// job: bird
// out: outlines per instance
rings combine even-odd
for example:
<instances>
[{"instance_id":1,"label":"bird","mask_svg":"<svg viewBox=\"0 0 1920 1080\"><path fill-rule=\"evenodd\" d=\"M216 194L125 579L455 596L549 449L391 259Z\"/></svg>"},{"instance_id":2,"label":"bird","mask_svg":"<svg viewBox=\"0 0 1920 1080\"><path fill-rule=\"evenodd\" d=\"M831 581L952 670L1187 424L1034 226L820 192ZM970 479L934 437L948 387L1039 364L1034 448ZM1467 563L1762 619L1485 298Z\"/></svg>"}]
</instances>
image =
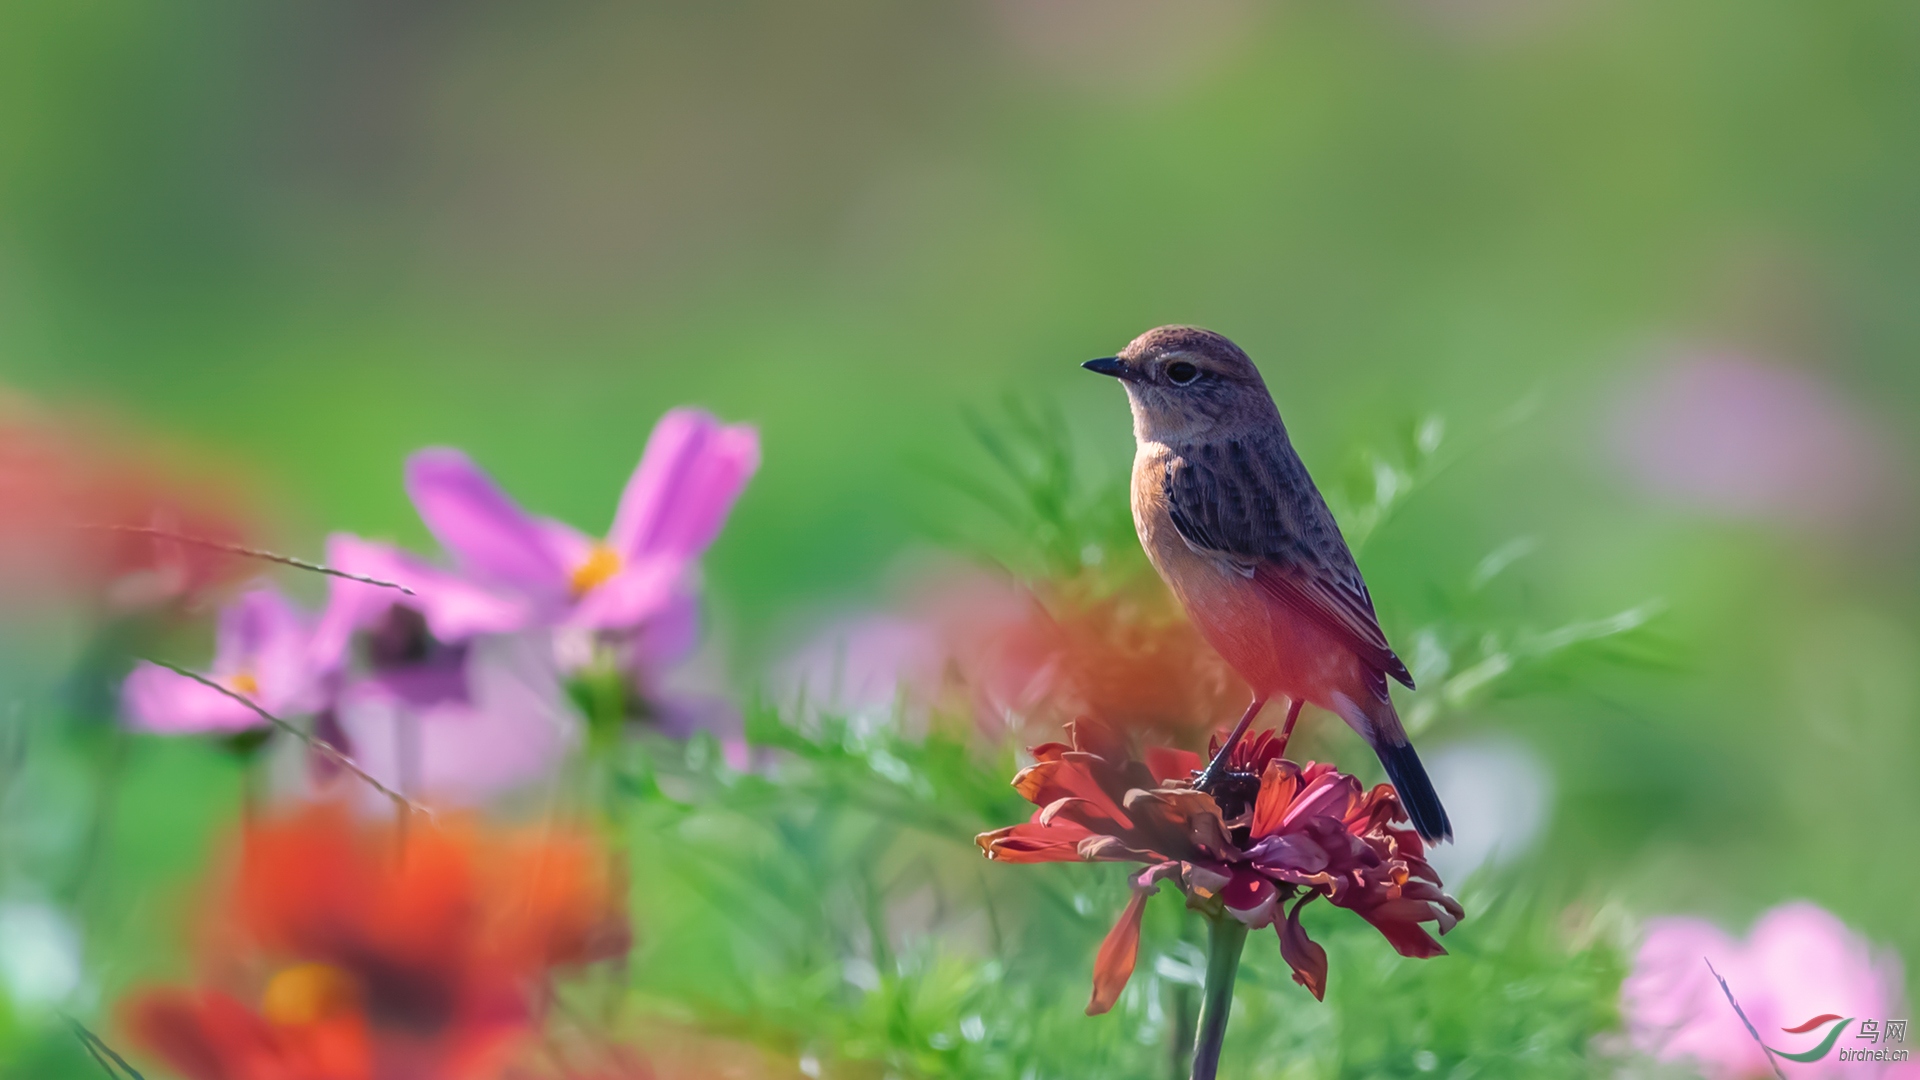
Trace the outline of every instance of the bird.
<instances>
[{"instance_id":1,"label":"bird","mask_svg":"<svg viewBox=\"0 0 1920 1080\"><path fill-rule=\"evenodd\" d=\"M1287 699L1289 712L1280 739L1289 737L1304 702L1337 714L1373 748L1419 836L1429 841L1451 840L1453 828L1396 711L1387 687L1389 677L1412 689L1414 680L1380 628L1370 592L1328 506L1292 445L1277 406L1253 360L1227 337L1202 328L1175 325L1147 330L1117 355L1085 361L1084 368L1122 381L1131 406L1136 444L1130 500L1138 537L1150 561L1208 642L1251 685L1254 699L1194 784L1210 793L1226 779L1231 751L1269 700Z\"/></svg>"}]
</instances>

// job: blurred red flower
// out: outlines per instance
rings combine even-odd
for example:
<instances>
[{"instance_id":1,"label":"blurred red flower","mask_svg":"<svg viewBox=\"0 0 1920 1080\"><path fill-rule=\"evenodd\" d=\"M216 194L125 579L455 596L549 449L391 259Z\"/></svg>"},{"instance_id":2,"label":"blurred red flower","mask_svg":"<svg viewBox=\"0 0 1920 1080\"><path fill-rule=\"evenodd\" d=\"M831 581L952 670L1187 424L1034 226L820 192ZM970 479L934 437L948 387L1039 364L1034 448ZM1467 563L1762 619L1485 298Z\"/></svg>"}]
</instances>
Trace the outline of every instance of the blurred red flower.
<instances>
[{"instance_id":1,"label":"blurred red flower","mask_svg":"<svg viewBox=\"0 0 1920 1080\"><path fill-rule=\"evenodd\" d=\"M236 543L244 532L237 498L193 469L167 466L163 452L102 427L44 413L0 391L0 595L17 604L22 598L49 599L77 590L100 598L109 608L124 610L147 607L190 594L239 571L245 564L218 550L127 530L148 529L215 542Z\"/></svg>"},{"instance_id":2,"label":"blurred red flower","mask_svg":"<svg viewBox=\"0 0 1920 1080\"><path fill-rule=\"evenodd\" d=\"M1323 998L1327 974L1326 952L1308 938L1298 919L1304 905L1320 895L1368 920L1402 955L1425 958L1446 952L1420 924L1433 921L1444 935L1464 914L1458 902L1446 895L1416 833L1392 825L1408 820L1390 784L1369 791L1328 764L1287 762L1269 731L1236 747L1223 780L1211 794L1194 789L1191 780L1202 759L1186 751L1155 747L1135 761L1123 740L1105 725L1083 719L1069 726L1070 744L1050 743L1033 749L1037 762L1016 775L1013 786L1040 808L1028 822L982 834L976 839L987 857L1005 862L1138 861L1148 868L1132 879L1133 897L1098 952L1089 1014L1109 1010L1130 978L1136 960L1143 905L1163 880L1175 882L1195 908L1230 915L1253 929L1276 924L1283 956L1299 983ZM1283 902L1299 897L1282 919Z\"/></svg>"},{"instance_id":3,"label":"blurred red flower","mask_svg":"<svg viewBox=\"0 0 1920 1080\"><path fill-rule=\"evenodd\" d=\"M551 969L622 955L630 942L619 880L606 854L588 836L560 831L541 835L497 833L466 822L434 827L415 822L402 831L357 823L340 808L322 807L252 826L243 838L236 874L209 914L208 987L137 993L123 1008L134 1041L192 1080L472 1080L498 1076L538 1024Z\"/></svg>"},{"instance_id":4,"label":"blurred red flower","mask_svg":"<svg viewBox=\"0 0 1920 1080\"><path fill-rule=\"evenodd\" d=\"M1119 729L1160 732L1175 741L1194 740L1243 708L1250 692L1213 649L1207 647L1160 584L1102 593L1079 581L1038 585L1012 610L991 621L975 620L956 625L953 651L962 677L973 684L981 708L997 719L1009 717L1052 728L1080 716L1098 716Z\"/></svg>"}]
</instances>

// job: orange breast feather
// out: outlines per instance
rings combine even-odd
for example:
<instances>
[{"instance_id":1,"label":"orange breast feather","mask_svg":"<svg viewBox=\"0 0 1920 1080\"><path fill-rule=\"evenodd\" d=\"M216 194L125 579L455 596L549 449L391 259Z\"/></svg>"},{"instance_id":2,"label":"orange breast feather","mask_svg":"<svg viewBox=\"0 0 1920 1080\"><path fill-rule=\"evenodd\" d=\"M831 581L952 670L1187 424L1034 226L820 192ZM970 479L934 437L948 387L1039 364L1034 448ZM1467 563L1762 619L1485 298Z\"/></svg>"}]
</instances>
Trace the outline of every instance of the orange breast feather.
<instances>
[{"instance_id":1,"label":"orange breast feather","mask_svg":"<svg viewBox=\"0 0 1920 1080\"><path fill-rule=\"evenodd\" d=\"M1143 444L1136 458L1132 487L1132 504L1137 531L1148 557L1206 639L1259 693L1324 703L1356 675L1351 650L1343 648L1326 631L1279 602L1253 580L1215 558L1195 552L1181 536L1170 518L1165 492L1165 467L1170 451L1160 444Z\"/></svg>"}]
</instances>

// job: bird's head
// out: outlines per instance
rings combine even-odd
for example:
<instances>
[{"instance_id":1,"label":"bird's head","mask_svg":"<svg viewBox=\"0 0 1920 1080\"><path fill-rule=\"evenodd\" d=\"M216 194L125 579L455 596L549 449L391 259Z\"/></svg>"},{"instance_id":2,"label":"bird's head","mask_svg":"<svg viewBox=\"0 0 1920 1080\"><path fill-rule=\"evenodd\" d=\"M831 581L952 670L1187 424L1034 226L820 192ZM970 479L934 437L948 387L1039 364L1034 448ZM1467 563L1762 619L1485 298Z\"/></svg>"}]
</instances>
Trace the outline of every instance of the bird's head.
<instances>
[{"instance_id":1,"label":"bird's head","mask_svg":"<svg viewBox=\"0 0 1920 1080\"><path fill-rule=\"evenodd\" d=\"M1139 336L1116 356L1086 361L1083 368L1120 379L1125 386L1134 412L1136 434L1142 441L1187 442L1277 421L1277 412L1261 376L1244 351L1222 335L1195 327L1162 325Z\"/></svg>"}]
</instances>

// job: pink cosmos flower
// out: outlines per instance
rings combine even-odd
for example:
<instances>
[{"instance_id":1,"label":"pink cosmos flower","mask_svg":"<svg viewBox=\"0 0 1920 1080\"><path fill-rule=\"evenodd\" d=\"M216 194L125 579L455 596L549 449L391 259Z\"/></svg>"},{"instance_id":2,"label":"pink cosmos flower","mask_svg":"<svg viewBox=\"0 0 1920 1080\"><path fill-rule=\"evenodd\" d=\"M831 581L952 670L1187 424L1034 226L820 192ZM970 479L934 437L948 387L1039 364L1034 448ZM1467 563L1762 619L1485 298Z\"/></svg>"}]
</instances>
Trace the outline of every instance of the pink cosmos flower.
<instances>
[{"instance_id":1,"label":"pink cosmos flower","mask_svg":"<svg viewBox=\"0 0 1920 1080\"><path fill-rule=\"evenodd\" d=\"M271 586L264 586L245 593L221 611L216 632L216 653L208 678L249 699L276 716L309 712L321 705L320 681L310 653L311 631L308 617ZM237 732L262 725L259 714L220 692L152 663L140 662L122 685L122 710L129 724L137 729L162 733Z\"/></svg>"},{"instance_id":2,"label":"pink cosmos flower","mask_svg":"<svg viewBox=\"0 0 1920 1080\"><path fill-rule=\"evenodd\" d=\"M354 634L377 626L396 605L416 612L433 635L444 642L460 642L482 634L511 632L529 625L534 613L524 600L492 591L428 560L403 550L343 533L329 537L326 548L328 564L342 571L406 585L413 595L341 578L330 579L329 602L315 629L313 644L315 664L323 670L338 671L347 661Z\"/></svg>"},{"instance_id":3,"label":"pink cosmos flower","mask_svg":"<svg viewBox=\"0 0 1920 1080\"><path fill-rule=\"evenodd\" d=\"M1635 486L1657 498L1697 512L1831 528L1898 518L1904 485L1897 471L1898 451L1871 418L1813 372L1763 363L1737 353L1704 351L1683 354L1637 378L1609 413L1607 434L1612 455Z\"/></svg>"},{"instance_id":4,"label":"pink cosmos flower","mask_svg":"<svg viewBox=\"0 0 1920 1080\"><path fill-rule=\"evenodd\" d=\"M423 706L466 698L468 643L481 636L514 632L529 622L531 614L525 603L490 591L416 555L346 534L336 534L328 539L327 556L331 566L348 572L406 584L412 595L347 579L332 579L328 604L315 627L311 649L312 661L336 694L351 685Z\"/></svg>"},{"instance_id":5,"label":"pink cosmos flower","mask_svg":"<svg viewBox=\"0 0 1920 1080\"><path fill-rule=\"evenodd\" d=\"M816 630L808 640L774 667L775 701L793 705L808 721L824 714L840 716L863 723L879 723L899 716L910 728L918 725L943 673L943 651L937 628L930 621L888 612L869 612L836 618Z\"/></svg>"},{"instance_id":6,"label":"pink cosmos flower","mask_svg":"<svg viewBox=\"0 0 1920 1080\"><path fill-rule=\"evenodd\" d=\"M698 606L689 571L713 539L759 460L757 434L748 426L725 427L704 411L670 411L657 426L619 504L610 536L597 542L562 523L529 515L461 452L442 448L415 453L407 465L407 487L423 519L455 559L453 570L390 546L342 534L329 539L328 560L338 569L406 584L414 596L337 579L315 636L316 665L337 677L370 676L391 695L423 706L465 698L465 644L479 636L552 626L556 656L564 669L575 672L604 659L633 683L634 699L659 705L664 695L656 674L687 656L698 641ZM367 645L359 657L352 652L356 639Z\"/></svg>"},{"instance_id":7,"label":"pink cosmos flower","mask_svg":"<svg viewBox=\"0 0 1920 1080\"><path fill-rule=\"evenodd\" d=\"M1707 960L1719 972L1768 1047L1794 1053L1815 1049L1827 1029L1800 1030L1807 1021L1831 1014L1855 1020L1824 1059L1806 1064L1788 1063L1783 1067L1792 1077L1917 1077L1920 1066L1839 1060L1841 1049L1880 1049L1859 1036L1861 1021L1907 1020L1899 960L1890 952L1879 952L1830 913L1811 903L1795 902L1765 912L1745 941L1736 940L1706 920L1682 917L1654 918L1622 990L1623 1013L1635 1047L1663 1061L1690 1061L1711 1080L1743 1080L1774 1075L1773 1069L1708 969Z\"/></svg>"},{"instance_id":8,"label":"pink cosmos flower","mask_svg":"<svg viewBox=\"0 0 1920 1080\"><path fill-rule=\"evenodd\" d=\"M333 579L328 603L313 632L310 655L328 690L328 707L316 717L316 732L388 786L411 795L469 803L546 775L577 741L578 719L567 702L554 665L550 634L521 628L533 619L523 599L492 591L412 553L347 534L334 534L327 543L327 562L339 570L404 584L412 595L347 579ZM308 762L317 783L332 784L338 774L323 758Z\"/></svg>"},{"instance_id":9,"label":"pink cosmos flower","mask_svg":"<svg viewBox=\"0 0 1920 1080\"><path fill-rule=\"evenodd\" d=\"M567 698L544 634L525 633L477 638L435 674L446 682L436 693L412 693L389 677L368 677L346 683L330 713L333 741L348 747L356 763L390 787L433 804L472 804L548 777L580 741L583 723ZM369 793L369 806L386 806Z\"/></svg>"},{"instance_id":10,"label":"pink cosmos flower","mask_svg":"<svg viewBox=\"0 0 1920 1080\"><path fill-rule=\"evenodd\" d=\"M634 631L677 606L685 609L688 570L715 538L743 487L759 465L758 434L749 426L725 426L706 412L680 408L665 415L651 434L644 455L621 497L609 535L597 541L558 521L533 516L517 504L460 451L437 447L416 453L407 463L406 484L417 511L467 580L521 608L535 621L594 631Z\"/></svg>"}]
</instances>

